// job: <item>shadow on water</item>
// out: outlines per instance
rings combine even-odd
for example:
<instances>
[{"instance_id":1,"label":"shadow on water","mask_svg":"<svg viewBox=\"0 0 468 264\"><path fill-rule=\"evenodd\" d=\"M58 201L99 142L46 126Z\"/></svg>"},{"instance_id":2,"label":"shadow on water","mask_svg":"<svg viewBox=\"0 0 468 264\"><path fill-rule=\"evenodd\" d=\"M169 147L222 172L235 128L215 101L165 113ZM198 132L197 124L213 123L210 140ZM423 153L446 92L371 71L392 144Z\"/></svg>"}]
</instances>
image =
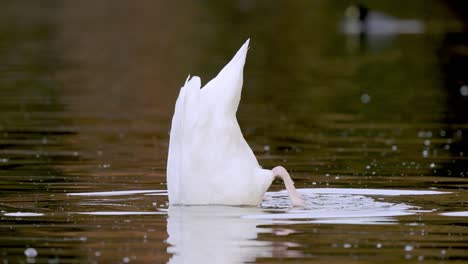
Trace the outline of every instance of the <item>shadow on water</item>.
<instances>
[{"instance_id":1,"label":"shadow on water","mask_svg":"<svg viewBox=\"0 0 468 264\"><path fill-rule=\"evenodd\" d=\"M460 23L441 1L361 1L373 10L401 19L415 19L424 23L424 32L415 34L362 35L358 38L338 31L348 4L340 1L160 1L142 0L135 3L123 0L101 1L35 1L0 1L0 257L4 262L95 263L181 263L230 263L259 262L278 263L284 260L302 262L359 263L371 261L445 263L467 259L466 188L467 119L464 114L466 107L466 37ZM165 181L169 126L178 89L188 74L200 75L204 84L218 71L247 37L252 39L246 66L243 96L237 115L245 136L264 168L282 165L290 170L298 188L308 199L308 209L291 208L280 183L275 182L261 207L168 207ZM30 247L39 255L28 259L24 253Z\"/></svg>"}]
</instances>

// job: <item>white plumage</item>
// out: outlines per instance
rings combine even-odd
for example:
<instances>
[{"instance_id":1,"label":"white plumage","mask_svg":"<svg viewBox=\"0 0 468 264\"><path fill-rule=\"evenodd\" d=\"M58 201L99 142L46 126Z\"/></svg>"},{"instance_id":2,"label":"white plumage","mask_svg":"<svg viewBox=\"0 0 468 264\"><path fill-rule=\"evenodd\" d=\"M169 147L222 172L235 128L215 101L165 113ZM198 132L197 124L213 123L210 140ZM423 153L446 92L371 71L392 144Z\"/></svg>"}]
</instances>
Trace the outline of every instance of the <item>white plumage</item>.
<instances>
[{"instance_id":1,"label":"white plumage","mask_svg":"<svg viewBox=\"0 0 468 264\"><path fill-rule=\"evenodd\" d=\"M281 176L273 170L262 169L243 136L236 118L236 113L240 100L243 81L243 72L249 41L248 39L234 57L220 72L217 76L202 88L200 78L196 76L187 79L185 84L181 89L176 104L171 128L167 169L167 180L169 199L170 204L198 205L207 204L242 205L256 205L260 203L264 194L271 184L274 176ZM297 200L299 205L302 200L296 191ZM279 166L276 170L283 169Z\"/></svg>"}]
</instances>

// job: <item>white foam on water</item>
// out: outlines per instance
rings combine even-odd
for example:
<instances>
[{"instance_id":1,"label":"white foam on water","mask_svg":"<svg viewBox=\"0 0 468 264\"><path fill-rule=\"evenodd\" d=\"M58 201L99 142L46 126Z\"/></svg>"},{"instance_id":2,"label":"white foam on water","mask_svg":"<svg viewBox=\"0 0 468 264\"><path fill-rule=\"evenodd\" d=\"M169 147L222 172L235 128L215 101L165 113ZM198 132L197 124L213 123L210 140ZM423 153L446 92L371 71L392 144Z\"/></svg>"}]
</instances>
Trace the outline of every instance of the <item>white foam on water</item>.
<instances>
[{"instance_id":1,"label":"white foam on water","mask_svg":"<svg viewBox=\"0 0 468 264\"><path fill-rule=\"evenodd\" d=\"M286 191L272 192L267 192L268 199L262 203L261 207L266 210L258 214L253 214L243 215L242 218L247 219L254 219L285 224L311 223L350 224L389 224L396 223L399 221L394 217L412 215L419 213L431 212L435 210L423 210L419 207L403 203L396 203L386 202L382 199L373 198L372 196L392 196L415 195L432 195L445 194L448 192L444 192L429 190L396 190L374 189L340 188L311 188L309 189L297 189L305 199L306 208L293 208L290 203L288 195Z\"/></svg>"},{"instance_id":2,"label":"white foam on water","mask_svg":"<svg viewBox=\"0 0 468 264\"><path fill-rule=\"evenodd\" d=\"M165 214L167 213L157 212L151 212L145 211L147 212L131 211L97 211L95 212L76 212L76 214L88 215L105 216L112 216L131 215L156 215Z\"/></svg>"},{"instance_id":3,"label":"white foam on water","mask_svg":"<svg viewBox=\"0 0 468 264\"><path fill-rule=\"evenodd\" d=\"M348 188L304 188L302 189L298 189L299 193L304 194L346 194L365 195L388 196L416 195L431 195L448 194L452 192L445 192L429 190L400 190L378 189L370 189ZM266 193L271 195L271 192ZM285 190L280 192L286 192Z\"/></svg>"},{"instance_id":4,"label":"white foam on water","mask_svg":"<svg viewBox=\"0 0 468 264\"><path fill-rule=\"evenodd\" d=\"M5 216L16 217L31 217L42 216L45 214L41 213L25 212L16 212L12 213L6 213L2 214Z\"/></svg>"},{"instance_id":5,"label":"white foam on water","mask_svg":"<svg viewBox=\"0 0 468 264\"><path fill-rule=\"evenodd\" d=\"M168 196L168 193L166 192L161 192L157 193L148 193L144 195L151 196Z\"/></svg>"},{"instance_id":6,"label":"white foam on water","mask_svg":"<svg viewBox=\"0 0 468 264\"><path fill-rule=\"evenodd\" d=\"M461 211L457 212L448 212L440 213L440 215L447 216L453 216L468 217L468 211Z\"/></svg>"},{"instance_id":7,"label":"white foam on water","mask_svg":"<svg viewBox=\"0 0 468 264\"><path fill-rule=\"evenodd\" d=\"M71 196L120 196L129 195L140 194L159 193L167 193L167 191L165 190L129 190L127 191L116 191L96 192L87 192L73 193L69 193L66 195Z\"/></svg>"},{"instance_id":8,"label":"white foam on water","mask_svg":"<svg viewBox=\"0 0 468 264\"><path fill-rule=\"evenodd\" d=\"M287 213L262 214L256 215L249 215L243 216L243 218L250 219L267 219L271 220L280 219L330 219L353 218L365 218L370 219L373 217L385 217L398 216L411 215L415 212L400 210L391 210L382 209L380 210L366 210L356 211L338 210L334 211L311 210L304 210L303 212L295 211L297 212L291 211Z\"/></svg>"}]
</instances>

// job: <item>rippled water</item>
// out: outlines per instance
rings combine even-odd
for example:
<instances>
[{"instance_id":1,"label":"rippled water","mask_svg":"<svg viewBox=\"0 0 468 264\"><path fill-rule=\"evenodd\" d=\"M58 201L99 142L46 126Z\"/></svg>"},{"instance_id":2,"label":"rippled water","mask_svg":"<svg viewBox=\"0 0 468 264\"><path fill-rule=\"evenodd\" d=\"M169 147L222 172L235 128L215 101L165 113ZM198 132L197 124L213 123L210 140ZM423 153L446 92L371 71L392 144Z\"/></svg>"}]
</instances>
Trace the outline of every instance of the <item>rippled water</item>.
<instances>
[{"instance_id":1,"label":"rippled water","mask_svg":"<svg viewBox=\"0 0 468 264\"><path fill-rule=\"evenodd\" d=\"M261 262L337 263L463 262L468 259L467 221L468 125L467 35L463 31L463 23L443 1L382 1L368 4L373 8L399 17L415 19L424 23L424 31L417 34L347 35L339 32L346 4L340 1L195 1L187 2L137 1L36 1L0 1L0 258L6 263L228 263ZM204 83L215 75L247 37L252 37L245 73L243 96L238 115L245 136L263 167L282 165L290 170L299 190L306 198L307 208L292 209L279 181L273 184L266 200L260 207L180 206L168 207L165 178L169 125L178 90L188 74L199 74Z\"/></svg>"}]
</instances>

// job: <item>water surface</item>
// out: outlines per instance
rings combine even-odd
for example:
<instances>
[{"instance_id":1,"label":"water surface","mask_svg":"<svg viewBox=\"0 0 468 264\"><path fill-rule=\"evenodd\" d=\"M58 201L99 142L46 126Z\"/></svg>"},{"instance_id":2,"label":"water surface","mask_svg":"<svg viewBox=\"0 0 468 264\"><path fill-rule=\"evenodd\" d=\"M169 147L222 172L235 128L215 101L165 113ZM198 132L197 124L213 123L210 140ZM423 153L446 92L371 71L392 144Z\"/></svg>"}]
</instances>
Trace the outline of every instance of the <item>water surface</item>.
<instances>
[{"instance_id":1,"label":"water surface","mask_svg":"<svg viewBox=\"0 0 468 264\"><path fill-rule=\"evenodd\" d=\"M20 0L0 2L0 258L6 263L268 263L290 262L311 263L397 263L412 262L443 263L462 262L468 259L467 223L468 123L468 81L463 73L467 44L462 21L441 1L396 1L368 2L372 8L394 16L421 21L426 26L419 34L345 35L338 30L347 4L340 1L199 1L187 2L137 1L30 1ZM279 181L269 189L268 200L258 207L194 206L168 206L165 179L169 128L175 100L179 89L188 74L199 74L204 84L214 76L248 37L252 39L245 71L243 97L237 115L245 136L264 168L283 165L290 170L300 192L307 198L307 208L292 209Z\"/></svg>"}]
</instances>

